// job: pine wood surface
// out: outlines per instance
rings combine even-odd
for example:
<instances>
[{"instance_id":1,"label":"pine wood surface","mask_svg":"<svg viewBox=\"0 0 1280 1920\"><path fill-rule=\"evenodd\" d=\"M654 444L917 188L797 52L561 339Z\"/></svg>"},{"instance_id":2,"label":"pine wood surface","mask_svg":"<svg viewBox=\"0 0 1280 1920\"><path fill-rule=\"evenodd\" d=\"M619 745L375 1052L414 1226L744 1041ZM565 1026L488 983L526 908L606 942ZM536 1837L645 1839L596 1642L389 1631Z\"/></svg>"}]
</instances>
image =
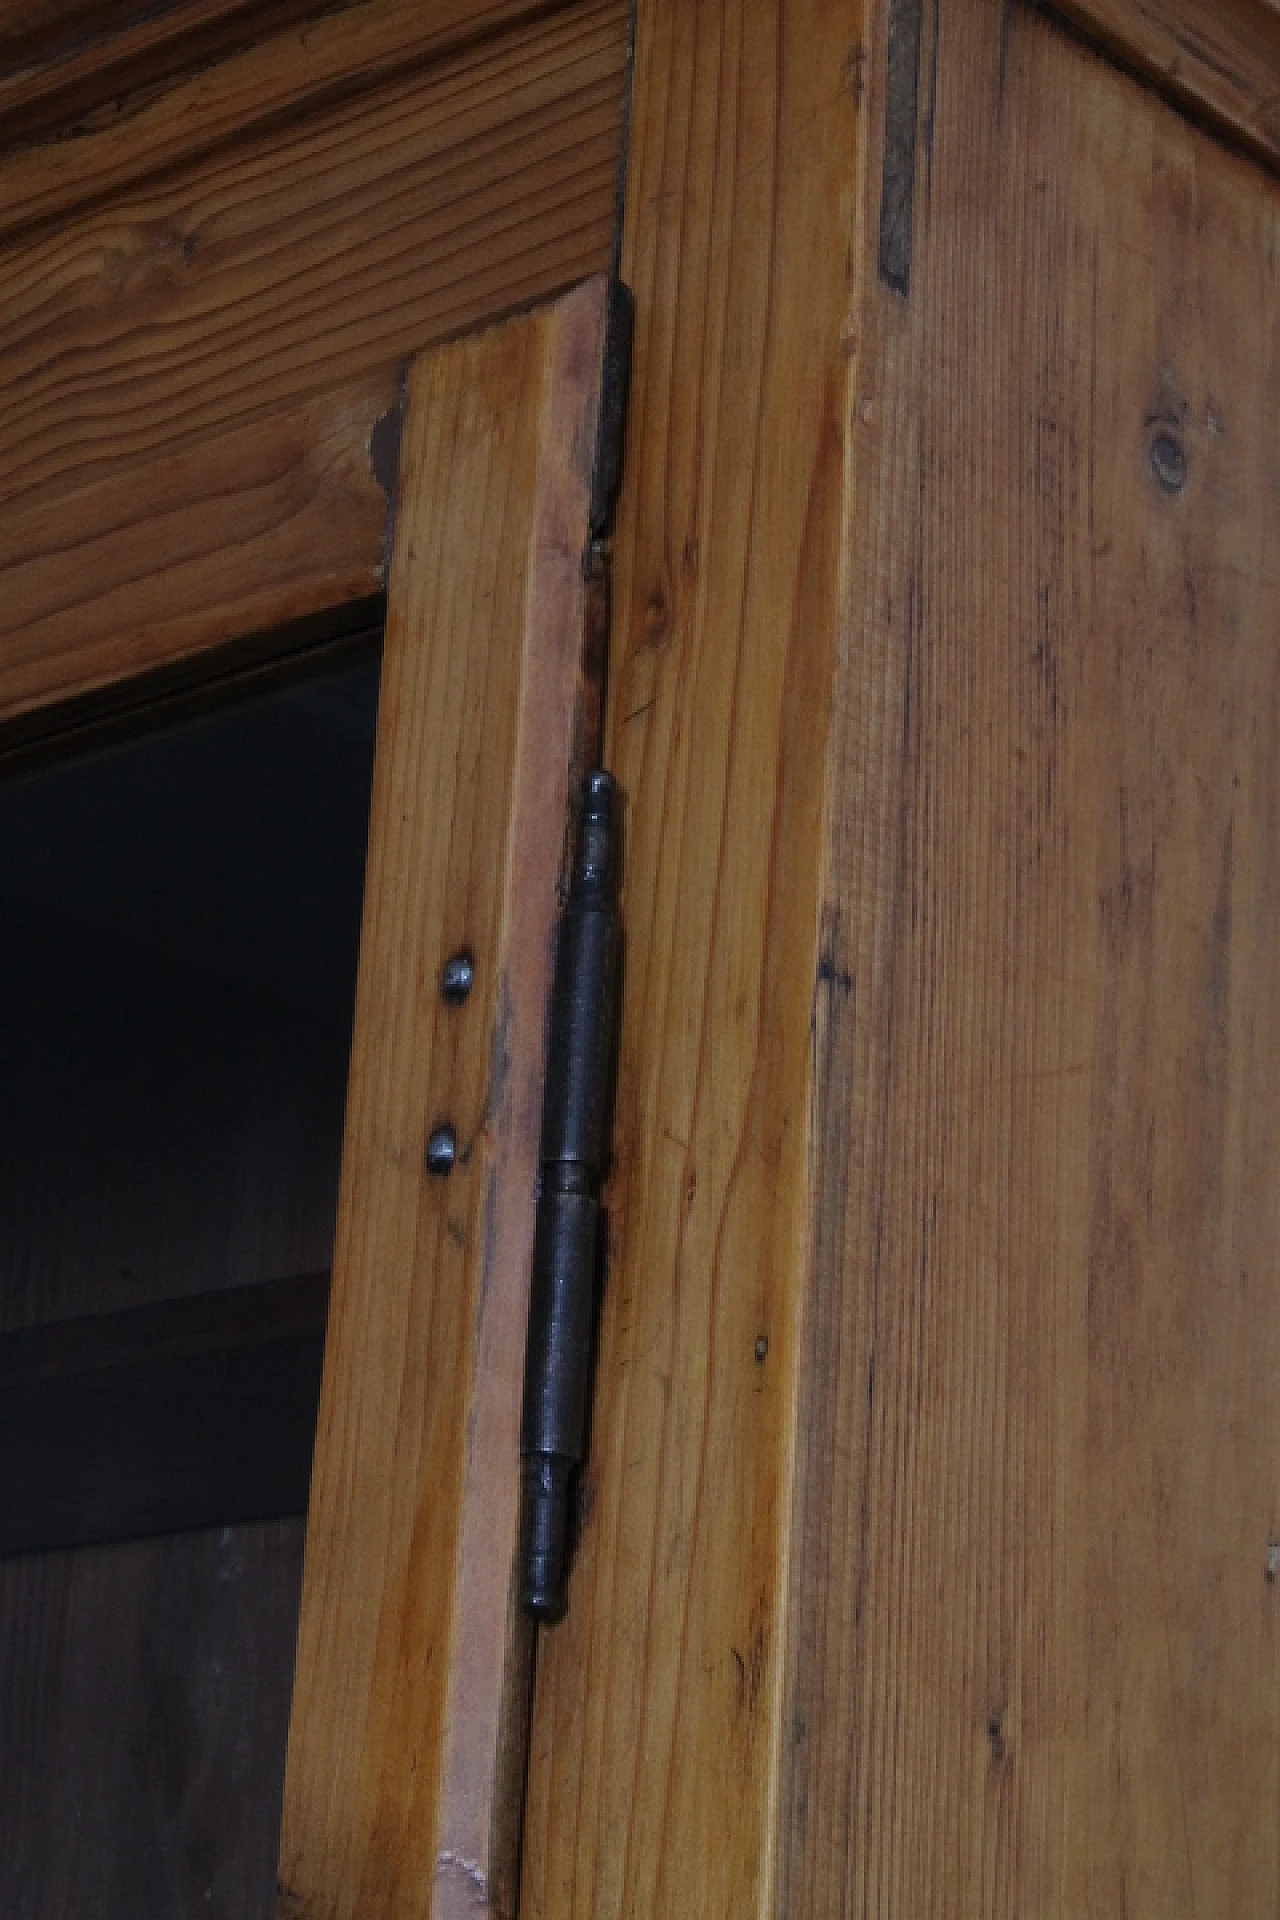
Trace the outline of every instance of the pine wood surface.
<instances>
[{"instance_id":1,"label":"pine wood surface","mask_svg":"<svg viewBox=\"0 0 1280 1920\"><path fill-rule=\"evenodd\" d=\"M241 0L153 0L141 7L136 0L0 0L0 72L4 77L46 75L63 64L87 57L91 49L115 51L120 44L152 46L158 43L179 44L215 27L233 44L270 31L283 16L303 10L321 11L326 0L261 0L248 10Z\"/></svg>"},{"instance_id":2,"label":"pine wood surface","mask_svg":"<svg viewBox=\"0 0 1280 1920\"><path fill-rule=\"evenodd\" d=\"M1280 981L1277 747L1277 198L1272 184L1029 10L950 0L926 36L910 288L905 299L873 280L860 309L847 598L832 743L822 961L815 1004L819 1203L801 1410L777 1912L813 1920L1231 1916L1273 1913L1280 1865L1280 1693L1272 1542L1280 1529L1280 1454L1276 1432ZM1166 492L1151 463L1162 433L1183 449L1186 484Z\"/></svg>"},{"instance_id":3,"label":"pine wood surface","mask_svg":"<svg viewBox=\"0 0 1280 1920\"><path fill-rule=\"evenodd\" d=\"M83 24L71 44L57 43L44 59L12 53L0 69L0 234L7 238L64 217L86 203L99 203L138 181L176 167L188 168L220 146L242 142L253 132L345 102L469 46L491 40L523 19L553 10L532 0L429 0L366 0L336 8L319 0L277 0L270 6L228 8L227 0L191 0L186 4L125 19L112 31L89 32Z\"/></svg>"},{"instance_id":4,"label":"pine wood surface","mask_svg":"<svg viewBox=\"0 0 1280 1920\"><path fill-rule=\"evenodd\" d=\"M326 0L259 0L247 7L242 0L156 0L142 8L133 0L0 0L0 152L50 139L82 137L97 116L118 118L136 109L138 97L187 71L214 63L293 22L326 10Z\"/></svg>"},{"instance_id":5,"label":"pine wood surface","mask_svg":"<svg viewBox=\"0 0 1280 1920\"><path fill-rule=\"evenodd\" d=\"M1205 116L1274 167L1280 160L1280 9L1274 0L1056 0L1062 12L1113 51L1124 64L1150 78L1198 116Z\"/></svg>"},{"instance_id":6,"label":"pine wood surface","mask_svg":"<svg viewBox=\"0 0 1280 1920\"><path fill-rule=\"evenodd\" d=\"M159 669L193 661L211 649L313 614L326 614L381 593L400 399L395 371L390 368L352 388L340 389L44 503L0 516L0 717L4 720Z\"/></svg>"},{"instance_id":7,"label":"pine wood surface","mask_svg":"<svg viewBox=\"0 0 1280 1920\"><path fill-rule=\"evenodd\" d=\"M579 4L386 80L371 91L265 126L185 167L160 172L101 203L1 247L0 382L8 394L0 442L0 500L29 509L116 474L131 472L240 424L383 374L411 352L608 267L612 256L627 30L624 0L580 0Z\"/></svg>"},{"instance_id":8,"label":"pine wood surface","mask_svg":"<svg viewBox=\"0 0 1280 1920\"><path fill-rule=\"evenodd\" d=\"M691 8L676 0L640 8L622 269L637 301L635 362L617 530L608 751L626 797L624 1003L605 1292L582 1542L572 1572L567 1620L540 1636L520 1912L530 1918L753 1914L766 1905L771 1871L796 1338L807 1169L809 1004L816 945L819 830L842 496L850 212L858 125L857 11L749 0Z\"/></svg>"},{"instance_id":9,"label":"pine wood surface","mask_svg":"<svg viewBox=\"0 0 1280 1920\"><path fill-rule=\"evenodd\" d=\"M328 1342L314 1473L281 1852L280 1920L513 1911L529 1638L511 1606L518 1486L518 1442L547 998L571 767L593 699L583 685L583 563L603 338L604 283L597 280L544 311L422 357L410 371L382 684L362 953ZM439 970L462 945L474 952L477 984L461 1008L442 1002ZM447 1179L424 1171L426 1135L444 1119L456 1126L459 1160Z\"/></svg>"}]
</instances>

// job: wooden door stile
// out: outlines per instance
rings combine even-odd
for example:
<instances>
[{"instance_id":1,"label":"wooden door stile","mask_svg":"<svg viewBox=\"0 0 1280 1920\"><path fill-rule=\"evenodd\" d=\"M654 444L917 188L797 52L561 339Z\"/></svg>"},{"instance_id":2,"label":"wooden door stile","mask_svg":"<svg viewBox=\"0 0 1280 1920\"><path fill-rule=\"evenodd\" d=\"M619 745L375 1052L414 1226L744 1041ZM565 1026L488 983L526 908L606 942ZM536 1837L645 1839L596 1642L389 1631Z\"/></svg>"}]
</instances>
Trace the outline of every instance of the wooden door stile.
<instances>
[{"instance_id":1,"label":"wooden door stile","mask_svg":"<svg viewBox=\"0 0 1280 1920\"><path fill-rule=\"evenodd\" d=\"M520 1406L552 939L574 772L597 750L598 659L584 657L585 566L607 290L595 280L548 308L422 356L409 368L376 755L365 912L330 1318L313 1480L281 1849L279 1915L318 1919L513 1912L531 1639L514 1603ZM464 1005L447 1004L439 987L445 961L464 948L474 956L475 985ZM444 1124L455 1130L456 1162L444 1177L426 1170L427 1136Z\"/></svg>"}]
</instances>

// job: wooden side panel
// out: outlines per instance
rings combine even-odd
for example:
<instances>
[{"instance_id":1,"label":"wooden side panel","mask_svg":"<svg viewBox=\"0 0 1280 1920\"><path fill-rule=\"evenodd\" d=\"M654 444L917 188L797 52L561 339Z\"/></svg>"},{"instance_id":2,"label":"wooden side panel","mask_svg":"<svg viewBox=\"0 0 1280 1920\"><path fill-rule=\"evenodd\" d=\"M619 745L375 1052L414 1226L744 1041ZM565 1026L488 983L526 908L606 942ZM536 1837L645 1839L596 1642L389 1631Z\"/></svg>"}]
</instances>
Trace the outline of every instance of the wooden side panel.
<instances>
[{"instance_id":1,"label":"wooden side panel","mask_svg":"<svg viewBox=\"0 0 1280 1920\"><path fill-rule=\"evenodd\" d=\"M207 436L391 369L408 354L609 267L612 258L627 32L626 0L580 0L575 4L346 97L342 87L317 110L259 125L248 138L224 141L188 167L169 166L50 228L39 228L1 248L0 382L7 394L0 430L0 500L30 508L116 474L136 471Z\"/></svg>"},{"instance_id":2,"label":"wooden side panel","mask_svg":"<svg viewBox=\"0 0 1280 1920\"><path fill-rule=\"evenodd\" d=\"M624 886L626 956L611 1236L583 1534L565 1623L540 1637L521 1914L531 1917L741 1916L761 1911L770 1881L797 1311L804 1225L810 1001L815 955L823 744L828 715L845 438L847 273L858 117L858 9L734 0L697 7L661 0L640 10L623 268L637 298L636 352L617 545L609 727L611 760L627 798Z\"/></svg>"},{"instance_id":3,"label":"wooden side panel","mask_svg":"<svg viewBox=\"0 0 1280 1920\"><path fill-rule=\"evenodd\" d=\"M1272 1913L1280 1874L1279 1431L1280 1155L1280 652L1277 196L1272 185L1032 12L977 0L944 0L924 62L909 293L871 282L862 310L846 609L832 747L823 961L816 1005L820 1201L801 1424L778 1912L819 1920L1120 1915L1143 1920Z\"/></svg>"},{"instance_id":4,"label":"wooden side panel","mask_svg":"<svg viewBox=\"0 0 1280 1920\"><path fill-rule=\"evenodd\" d=\"M604 282L592 282L550 309L415 361L409 377L399 510L385 645L363 942L330 1322L315 1464L282 1839L279 1914L313 1920L512 1912L529 1641L509 1607L518 1495L518 1438L547 994L570 774L583 720L583 562L603 337ZM475 954L476 986L464 1006L446 1006L438 989L443 961L464 945ZM426 1135L446 1120L457 1130L458 1162L448 1178L425 1172Z\"/></svg>"}]
</instances>

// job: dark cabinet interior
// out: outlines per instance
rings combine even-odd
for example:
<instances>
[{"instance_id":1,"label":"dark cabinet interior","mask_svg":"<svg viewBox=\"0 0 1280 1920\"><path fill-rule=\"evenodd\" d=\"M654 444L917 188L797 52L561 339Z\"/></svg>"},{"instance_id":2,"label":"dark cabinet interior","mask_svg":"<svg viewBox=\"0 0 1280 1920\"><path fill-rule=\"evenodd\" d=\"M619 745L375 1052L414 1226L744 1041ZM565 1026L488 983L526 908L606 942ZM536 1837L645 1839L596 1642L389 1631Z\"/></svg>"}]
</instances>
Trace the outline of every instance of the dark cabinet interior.
<instances>
[{"instance_id":1,"label":"dark cabinet interior","mask_svg":"<svg viewBox=\"0 0 1280 1920\"><path fill-rule=\"evenodd\" d=\"M0 1789L0 1910L13 1920L267 1915L271 1907L300 1580L306 1493L341 1151L377 700L378 661L362 663L0 785Z\"/></svg>"}]
</instances>

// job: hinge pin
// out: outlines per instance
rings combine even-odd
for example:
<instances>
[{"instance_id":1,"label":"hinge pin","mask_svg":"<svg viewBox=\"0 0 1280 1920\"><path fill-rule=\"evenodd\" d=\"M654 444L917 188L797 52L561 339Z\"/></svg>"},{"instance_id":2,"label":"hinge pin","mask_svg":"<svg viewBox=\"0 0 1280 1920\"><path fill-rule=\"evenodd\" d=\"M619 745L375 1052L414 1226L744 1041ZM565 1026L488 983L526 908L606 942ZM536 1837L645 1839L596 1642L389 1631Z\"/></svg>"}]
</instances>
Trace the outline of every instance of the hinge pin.
<instances>
[{"instance_id":1,"label":"hinge pin","mask_svg":"<svg viewBox=\"0 0 1280 1920\"><path fill-rule=\"evenodd\" d=\"M522 1501L519 1579L521 1604L535 1618L555 1621L565 1612L569 1482L584 1458L594 1312L600 1186L607 1159L619 944L614 780L603 770L585 780L574 869L560 928L553 990L542 1128L521 1437Z\"/></svg>"}]
</instances>

